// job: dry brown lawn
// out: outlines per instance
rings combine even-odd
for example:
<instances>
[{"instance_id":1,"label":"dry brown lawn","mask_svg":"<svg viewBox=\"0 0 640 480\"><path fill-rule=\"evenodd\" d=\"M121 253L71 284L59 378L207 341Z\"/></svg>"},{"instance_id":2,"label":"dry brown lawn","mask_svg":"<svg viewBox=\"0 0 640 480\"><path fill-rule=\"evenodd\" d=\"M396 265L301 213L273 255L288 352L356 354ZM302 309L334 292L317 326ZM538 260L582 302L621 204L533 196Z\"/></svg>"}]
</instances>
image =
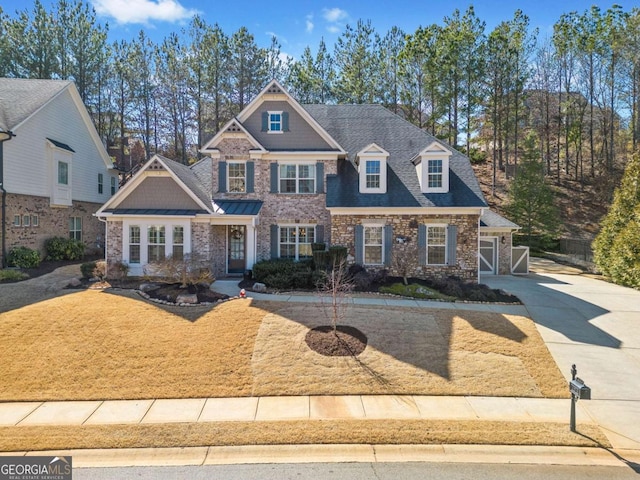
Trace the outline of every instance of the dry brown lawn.
<instances>
[{"instance_id":1,"label":"dry brown lawn","mask_svg":"<svg viewBox=\"0 0 640 480\"><path fill-rule=\"evenodd\" d=\"M99 448L188 447L194 446L239 445L317 444L463 444L534 445L599 447L610 447L608 440L595 424L580 426L579 433L571 433L566 424L525 422L426 420L322 420L302 421L274 422L227 422L162 424L37 427L10 427L0 428L0 451L13 452L28 450L51 450Z\"/></svg>"},{"instance_id":2,"label":"dry brown lawn","mask_svg":"<svg viewBox=\"0 0 640 480\"><path fill-rule=\"evenodd\" d=\"M0 314L0 401L172 398L275 395L370 394L484 395L568 398L566 384L531 320L521 317L489 313L418 308L352 307L344 323L359 328L368 338L368 347L358 358L324 357L310 350L303 340L309 328L328 323L319 305L232 300L214 307L166 308L141 300L136 294L81 291Z\"/></svg>"}]
</instances>

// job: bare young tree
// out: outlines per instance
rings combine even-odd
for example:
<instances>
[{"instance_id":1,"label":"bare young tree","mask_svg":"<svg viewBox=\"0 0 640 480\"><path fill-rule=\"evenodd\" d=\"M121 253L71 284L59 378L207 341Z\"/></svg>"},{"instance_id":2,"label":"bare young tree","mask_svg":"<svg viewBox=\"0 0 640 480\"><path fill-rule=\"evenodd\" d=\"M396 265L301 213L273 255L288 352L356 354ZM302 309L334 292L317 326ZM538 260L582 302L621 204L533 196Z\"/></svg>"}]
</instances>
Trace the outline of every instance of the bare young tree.
<instances>
[{"instance_id":1,"label":"bare young tree","mask_svg":"<svg viewBox=\"0 0 640 480\"><path fill-rule=\"evenodd\" d=\"M325 272L324 279L318 284L318 292L321 305L326 316L330 319L334 334L336 333L338 324L346 317L349 305L349 297L355 286L348 273L348 269L345 259L334 263L332 269Z\"/></svg>"}]
</instances>

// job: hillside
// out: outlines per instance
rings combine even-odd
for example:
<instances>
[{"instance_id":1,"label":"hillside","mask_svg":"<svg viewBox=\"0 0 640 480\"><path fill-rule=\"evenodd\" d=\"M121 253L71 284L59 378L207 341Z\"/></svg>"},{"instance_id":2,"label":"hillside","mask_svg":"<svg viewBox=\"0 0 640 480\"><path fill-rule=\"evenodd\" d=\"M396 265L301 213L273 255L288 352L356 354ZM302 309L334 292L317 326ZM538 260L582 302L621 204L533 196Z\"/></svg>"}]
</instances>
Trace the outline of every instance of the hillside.
<instances>
[{"instance_id":1,"label":"hillside","mask_svg":"<svg viewBox=\"0 0 640 480\"><path fill-rule=\"evenodd\" d=\"M560 185L551 183L556 193L556 205L558 206L561 218L561 237L592 241L599 229L599 223L607 211L609 203L609 188L601 183L587 184L582 188L579 182L560 177ZM487 202L496 211L505 217L504 206L507 201L507 182L504 171L497 171L496 195L492 197L492 162L486 162L479 164L475 164L474 168Z\"/></svg>"}]
</instances>

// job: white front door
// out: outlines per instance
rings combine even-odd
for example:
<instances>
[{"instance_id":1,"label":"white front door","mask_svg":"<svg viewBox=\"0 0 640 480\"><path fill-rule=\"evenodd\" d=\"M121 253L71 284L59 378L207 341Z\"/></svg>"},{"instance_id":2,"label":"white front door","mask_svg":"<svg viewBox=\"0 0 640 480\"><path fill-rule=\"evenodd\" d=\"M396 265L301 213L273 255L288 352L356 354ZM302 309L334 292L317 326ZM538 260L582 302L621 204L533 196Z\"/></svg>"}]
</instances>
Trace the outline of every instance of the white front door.
<instances>
[{"instance_id":1,"label":"white front door","mask_svg":"<svg viewBox=\"0 0 640 480\"><path fill-rule=\"evenodd\" d=\"M498 241L497 237L480 237L479 256L480 274L497 274L497 263Z\"/></svg>"}]
</instances>

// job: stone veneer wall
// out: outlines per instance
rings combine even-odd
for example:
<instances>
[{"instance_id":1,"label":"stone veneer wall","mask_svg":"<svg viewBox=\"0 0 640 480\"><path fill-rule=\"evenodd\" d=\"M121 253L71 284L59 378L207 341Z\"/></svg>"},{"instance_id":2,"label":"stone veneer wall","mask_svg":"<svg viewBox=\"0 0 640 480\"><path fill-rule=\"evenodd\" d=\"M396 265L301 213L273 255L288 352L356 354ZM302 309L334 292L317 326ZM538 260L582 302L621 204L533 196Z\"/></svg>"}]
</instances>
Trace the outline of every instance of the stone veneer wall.
<instances>
[{"instance_id":1,"label":"stone veneer wall","mask_svg":"<svg viewBox=\"0 0 640 480\"><path fill-rule=\"evenodd\" d=\"M481 237L485 236L496 237L498 238L498 275L511 275L512 241L512 233L508 232L500 231L491 232L493 231L482 230L480 235ZM505 243L500 242L503 236L505 239Z\"/></svg>"},{"instance_id":2,"label":"stone veneer wall","mask_svg":"<svg viewBox=\"0 0 640 480\"><path fill-rule=\"evenodd\" d=\"M348 216L344 215L337 215L332 217L332 235L334 245L342 245L347 247L350 260L353 262L355 258L355 225L376 221L383 221L393 226L393 239L392 254L395 258L391 266L386 267L392 276L401 276L398 263L406 265L409 277L426 278L454 276L477 282L478 274L477 248L478 244L478 215L421 215L417 216L405 215L386 216L378 215L365 216L361 215ZM422 223L450 224L457 225L457 264L453 266L433 266L419 265L417 249L417 225ZM398 244L395 239L400 236L404 237L408 240L403 244Z\"/></svg>"},{"instance_id":3,"label":"stone veneer wall","mask_svg":"<svg viewBox=\"0 0 640 480\"><path fill-rule=\"evenodd\" d=\"M69 217L82 217L82 238L86 246L86 253L101 253L105 243L105 224L92 215L102 206L96 203L74 201L71 207L50 207L50 197L42 197L7 193L6 221L6 248L8 253L14 246L22 246L39 250L43 258L45 254L44 244L47 239L56 236L69 238ZM19 227L13 225L14 215L21 215L21 222L24 215L38 215L39 226Z\"/></svg>"},{"instance_id":4,"label":"stone veneer wall","mask_svg":"<svg viewBox=\"0 0 640 480\"><path fill-rule=\"evenodd\" d=\"M260 214L260 222L257 228L257 261L271 258L270 245L270 225L275 224L282 224L286 223L295 224L324 225L324 243L331 244L331 218L326 206L326 197L325 193L317 194L275 194L270 192L270 164L277 160L255 160L254 193L241 194L225 193L218 193L218 162L214 160L212 173L213 197L221 199L254 199L264 201ZM254 147L245 139L241 138L229 138L221 141L218 147L221 154L220 160L228 161L249 159L249 150ZM337 161L324 161L324 190L326 193L326 175L337 174ZM224 251L224 238L226 232L221 232L223 236L222 253L226 255ZM216 239L220 234L213 234Z\"/></svg>"},{"instance_id":5,"label":"stone veneer wall","mask_svg":"<svg viewBox=\"0 0 640 480\"><path fill-rule=\"evenodd\" d=\"M107 234L108 242L106 254L106 258L108 262L107 270L107 277L115 277L119 273L118 270L114 269L114 264L121 263L123 256L122 248L123 242L123 221L107 221Z\"/></svg>"}]
</instances>

